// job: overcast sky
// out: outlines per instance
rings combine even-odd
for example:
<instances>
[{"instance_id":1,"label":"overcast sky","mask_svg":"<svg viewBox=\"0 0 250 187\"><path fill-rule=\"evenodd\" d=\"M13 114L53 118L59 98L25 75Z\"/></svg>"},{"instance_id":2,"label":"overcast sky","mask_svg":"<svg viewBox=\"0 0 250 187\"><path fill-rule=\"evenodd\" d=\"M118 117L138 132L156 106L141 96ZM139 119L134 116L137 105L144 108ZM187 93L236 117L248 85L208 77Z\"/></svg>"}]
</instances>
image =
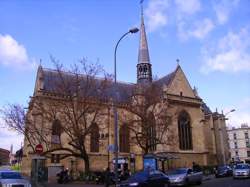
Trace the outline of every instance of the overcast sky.
<instances>
[{"instance_id":1,"label":"overcast sky","mask_svg":"<svg viewBox=\"0 0 250 187\"><path fill-rule=\"evenodd\" d=\"M234 108L235 112L229 115L228 125L238 126L242 123L250 123L250 0L213 0L209 1L195 0L144 0L144 7L145 21L153 73L156 77L161 77L173 71L177 64L176 59L180 59L180 64L192 86L196 86L201 97L214 112L216 108L225 113ZM109 73L113 72L113 55L116 42L129 28L140 25L140 11L139 0L33 0L0 0L0 108L9 103L19 103L27 106L30 97L33 93L37 67L41 61L42 66L53 68L49 58L51 54L66 66L76 62L83 57L87 57L91 62L99 61ZM129 36L121 42L117 55L118 71L118 80L128 82L136 82L136 67L138 52L139 33ZM0 130L0 147L9 149L10 145L14 144L15 150L21 143L21 138L5 129Z\"/></svg>"}]
</instances>

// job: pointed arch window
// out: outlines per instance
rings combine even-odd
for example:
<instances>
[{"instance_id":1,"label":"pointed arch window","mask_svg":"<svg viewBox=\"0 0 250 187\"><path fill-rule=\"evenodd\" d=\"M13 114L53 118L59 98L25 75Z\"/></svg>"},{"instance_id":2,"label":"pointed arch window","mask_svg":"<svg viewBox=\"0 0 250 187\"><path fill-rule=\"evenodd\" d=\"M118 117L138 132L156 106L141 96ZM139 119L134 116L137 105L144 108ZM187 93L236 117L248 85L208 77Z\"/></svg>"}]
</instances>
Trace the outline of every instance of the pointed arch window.
<instances>
[{"instance_id":1,"label":"pointed arch window","mask_svg":"<svg viewBox=\"0 0 250 187\"><path fill-rule=\"evenodd\" d=\"M51 143L54 144L61 144L61 137L62 129L61 122L57 119L53 121L52 126L52 130Z\"/></svg>"},{"instance_id":2,"label":"pointed arch window","mask_svg":"<svg viewBox=\"0 0 250 187\"><path fill-rule=\"evenodd\" d=\"M179 143L179 148L182 150L189 150L193 149L192 138L192 131L190 121L190 117L188 113L184 111L183 111L179 114L178 119L178 125Z\"/></svg>"},{"instance_id":3,"label":"pointed arch window","mask_svg":"<svg viewBox=\"0 0 250 187\"><path fill-rule=\"evenodd\" d=\"M142 67L140 65L139 70L139 72L142 72Z\"/></svg>"},{"instance_id":4,"label":"pointed arch window","mask_svg":"<svg viewBox=\"0 0 250 187\"><path fill-rule=\"evenodd\" d=\"M90 152L99 152L99 137L100 139L99 132L99 128L97 124L95 123L93 124L92 124L90 136Z\"/></svg>"},{"instance_id":5,"label":"pointed arch window","mask_svg":"<svg viewBox=\"0 0 250 187\"><path fill-rule=\"evenodd\" d=\"M130 151L130 146L129 142L130 134L129 129L127 125L128 124L123 124L121 128L120 127L119 138L119 144L120 152L124 152L129 153Z\"/></svg>"}]
</instances>

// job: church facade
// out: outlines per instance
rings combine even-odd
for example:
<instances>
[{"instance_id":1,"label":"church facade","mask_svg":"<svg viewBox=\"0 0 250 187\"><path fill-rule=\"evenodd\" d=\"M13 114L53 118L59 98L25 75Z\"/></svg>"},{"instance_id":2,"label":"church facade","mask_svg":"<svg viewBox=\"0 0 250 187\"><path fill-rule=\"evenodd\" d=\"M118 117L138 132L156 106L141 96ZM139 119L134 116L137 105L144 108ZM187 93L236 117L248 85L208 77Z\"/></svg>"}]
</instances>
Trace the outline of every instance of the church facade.
<instances>
[{"instance_id":1,"label":"church facade","mask_svg":"<svg viewBox=\"0 0 250 187\"><path fill-rule=\"evenodd\" d=\"M203 166L229 163L229 155L225 122L225 116L216 112L211 111L199 96L196 90L191 87L185 74L180 65L177 65L176 69L167 75L157 80L152 80L152 66L150 62L150 58L143 16L142 13L141 19L139 50L137 69L137 84L147 84L155 81L160 84L164 92L165 98L171 106L168 111L168 115L172 116L172 122L171 131L174 138L174 143L170 145L158 145L153 152L156 155L166 155L168 168L185 167L190 167L193 161ZM91 136L86 144L87 150L90 160L90 170L95 171L101 171L108 167L112 168L114 161L114 155L110 150L110 145L114 145L114 117L112 114L112 106L108 106L105 110L107 115L98 120L96 127L96 133ZM135 168L135 170L141 170L143 167L143 154L141 149L137 146L129 146L129 133L124 125L119 124L120 142L119 161L122 167ZM72 157L68 158L63 158L64 151L55 151L50 153L50 157L46 159L45 164L47 167L62 166L70 168L73 170L83 171L84 167L84 162L80 159ZM50 95L49 85L50 81L46 81L49 75L55 73L53 70L42 68L41 65L38 69L33 98L39 97L40 101L46 100ZM24 147L24 157L22 161L22 172L30 175L32 159L34 155L29 147L25 138ZM62 133L58 140L56 127L53 131L53 126L59 123L64 124L58 118L57 121L46 122L46 126L51 126L52 133L46 135L51 138L51 142L60 142L60 144L67 144L67 135ZM42 128L44 121L38 118L36 123ZM122 109L118 109L119 116L122 116L127 112ZM30 106L27 115L33 115L34 111ZM127 88L130 84L122 83L118 83ZM108 126L103 132L99 126ZM55 98L54 95L51 99Z\"/></svg>"}]
</instances>

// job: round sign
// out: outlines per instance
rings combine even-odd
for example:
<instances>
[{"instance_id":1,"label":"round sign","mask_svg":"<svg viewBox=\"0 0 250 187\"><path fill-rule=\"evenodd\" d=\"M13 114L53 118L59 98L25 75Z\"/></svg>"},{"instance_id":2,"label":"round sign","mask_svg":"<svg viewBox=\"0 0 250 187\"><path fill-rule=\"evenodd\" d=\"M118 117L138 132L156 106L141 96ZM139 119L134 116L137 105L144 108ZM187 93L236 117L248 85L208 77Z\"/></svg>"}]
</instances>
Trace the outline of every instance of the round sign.
<instances>
[{"instance_id":1,"label":"round sign","mask_svg":"<svg viewBox=\"0 0 250 187\"><path fill-rule=\"evenodd\" d=\"M41 144L37 144L39 145L36 145L35 150L37 154L39 154L43 153L43 146Z\"/></svg>"}]
</instances>

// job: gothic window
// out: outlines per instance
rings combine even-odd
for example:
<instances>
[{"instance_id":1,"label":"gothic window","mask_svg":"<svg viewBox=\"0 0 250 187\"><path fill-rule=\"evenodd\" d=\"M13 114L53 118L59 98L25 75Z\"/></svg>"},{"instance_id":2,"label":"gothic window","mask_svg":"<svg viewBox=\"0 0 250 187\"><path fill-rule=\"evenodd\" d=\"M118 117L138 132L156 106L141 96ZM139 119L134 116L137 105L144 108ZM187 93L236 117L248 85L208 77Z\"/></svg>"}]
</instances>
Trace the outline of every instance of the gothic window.
<instances>
[{"instance_id":1,"label":"gothic window","mask_svg":"<svg viewBox=\"0 0 250 187\"><path fill-rule=\"evenodd\" d=\"M189 150L193 149L192 140L192 131L190 122L190 118L187 112L184 111L180 113L178 119L178 124L179 142L179 148L182 150Z\"/></svg>"},{"instance_id":2,"label":"gothic window","mask_svg":"<svg viewBox=\"0 0 250 187\"><path fill-rule=\"evenodd\" d=\"M151 152L156 150L156 136L155 119L153 113L150 113L149 116L149 123L147 131L148 135L147 138L148 136L148 141L149 149Z\"/></svg>"},{"instance_id":3,"label":"gothic window","mask_svg":"<svg viewBox=\"0 0 250 187\"><path fill-rule=\"evenodd\" d=\"M142 72L142 67L140 65L139 70L139 72Z\"/></svg>"},{"instance_id":4,"label":"gothic window","mask_svg":"<svg viewBox=\"0 0 250 187\"><path fill-rule=\"evenodd\" d=\"M54 121L52 125L52 132L51 143L54 144L60 144L61 142L60 138L62 130L61 124L59 120L58 119L54 120Z\"/></svg>"},{"instance_id":5,"label":"gothic window","mask_svg":"<svg viewBox=\"0 0 250 187\"><path fill-rule=\"evenodd\" d=\"M90 136L90 152L99 152L99 128L97 124L95 123L93 124L92 124Z\"/></svg>"},{"instance_id":6,"label":"gothic window","mask_svg":"<svg viewBox=\"0 0 250 187\"><path fill-rule=\"evenodd\" d=\"M119 138L119 144L120 152L124 152L129 153L130 151L130 147L129 140L130 136L129 129L127 125L128 124L123 124L121 128L120 127Z\"/></svg>"},{"instance_id":7,"label":"gothic window","mask_svg":"<svg viewBox=\"0 0 250 187\"><path fill-rule=\"evenodd\" d=\"M143 76L144 78L147 77L147 71L148 73L147 66L145 64L143 67Z\"/></svg>"}]
</instances>

